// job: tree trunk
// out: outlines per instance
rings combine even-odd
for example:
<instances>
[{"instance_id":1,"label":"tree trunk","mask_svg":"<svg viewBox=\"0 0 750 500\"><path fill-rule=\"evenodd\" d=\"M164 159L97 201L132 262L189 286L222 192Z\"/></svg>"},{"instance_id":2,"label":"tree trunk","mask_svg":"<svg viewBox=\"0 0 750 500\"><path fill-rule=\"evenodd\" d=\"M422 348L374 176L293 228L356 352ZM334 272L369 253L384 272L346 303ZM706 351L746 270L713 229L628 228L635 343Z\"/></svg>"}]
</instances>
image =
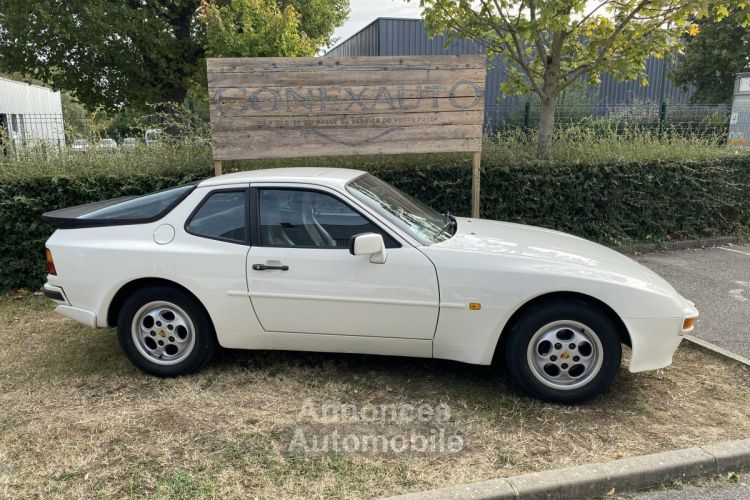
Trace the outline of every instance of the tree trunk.
<instances>
[{"instance_id":1,"label":"tree trunk","mask_svg":"<svg viewBox=\"0 0 750 500\"><path fill-rule=\"evenodd\" d=\"M562 31L554 32L551 45L547 56L542 90L539 94L541 98L540 118L538 132L537 154L541 158L547 158L551 155L554 131L556 105L561 91L560 84L561 57L565 35Z\"/></svg>"},{"instance_id":2,"label":"tree trunk","mask_svg":"<svg viewBox=\"0 0 750 500\"><path fill-rule=\"evenodd\" d=\"M539 121L538 132L537 153L540 158L548 158L551 154L554 130L555 118L555 112L558 96L541 98L540 118Z\"/></svg>"}]
</instances>

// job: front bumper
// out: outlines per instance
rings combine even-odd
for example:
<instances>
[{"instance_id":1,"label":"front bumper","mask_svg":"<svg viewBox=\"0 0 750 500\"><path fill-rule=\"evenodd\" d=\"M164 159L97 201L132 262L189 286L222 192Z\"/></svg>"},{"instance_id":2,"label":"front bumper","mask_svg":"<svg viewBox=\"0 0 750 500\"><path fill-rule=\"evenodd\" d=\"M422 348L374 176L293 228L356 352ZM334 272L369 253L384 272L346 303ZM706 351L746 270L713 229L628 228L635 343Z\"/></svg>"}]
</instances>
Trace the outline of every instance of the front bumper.
<instances>
[{"instance_id":1,"label":"front bumper","mask_svg":"<svg viewBox=\"0 0 750 500\"><path fill-rule=\"evenodd\" d=\"M61 287L45 283L43 290L44 295L54 301L57 305L55 312L90 327L97 327L96 315L94 312L72 306L67 298L64 291Z\"/></svg>"},{"instance_id":2,"label":"front bumper","mask_svg":"<svg viewBox=\"0 0 750 500\"><path fill-rule=\"evenodd\" d=\"M623 319L631 339L631 358L629 368L629 372L638 372L661 369L671 364L674 354L685 335L693 331L693 326L684 331L683 325L686 318L698 318L698 312L692 304L684 310L684 316L680 318L642 319Z\"/></svg>"}]
</instances>

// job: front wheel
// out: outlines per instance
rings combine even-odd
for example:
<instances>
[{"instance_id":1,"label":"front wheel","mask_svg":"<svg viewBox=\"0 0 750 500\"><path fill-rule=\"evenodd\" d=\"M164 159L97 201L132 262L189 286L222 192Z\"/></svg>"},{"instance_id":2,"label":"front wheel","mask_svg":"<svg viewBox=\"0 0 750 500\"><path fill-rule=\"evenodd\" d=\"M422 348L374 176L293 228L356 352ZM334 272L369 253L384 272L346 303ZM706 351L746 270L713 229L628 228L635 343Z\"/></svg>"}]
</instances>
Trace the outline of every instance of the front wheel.
<instances>
[{"instance_id":1,"label":"front wheel","mask_svg":"<svg viewBox=\"0 0 750 500\"><path fill-rule=\"evenodd\" d=\"M509 331L505 351L507 365L515 381L532 395L547 402L574 403L589 400L606 391L619 371L621 359L621 347L616 325L603 311L583 301L571 300L556 300L532 307Z\"/></svg>"},{"instance_id":2,"label":"front wheel","mask_svg":"<svg viewBox=\"0 0 750 500\"><path fill-rule=\"evenodd\" d=\"M215 335L210 321L204 309L194 298L179 290L168 287L158 286L140 290L131 295L123 305L118 318L118 337L123 350L134 365L149 374L165 377L181 375L196 371L208 362L216 348Z\"/></svg>"}]
</instances>

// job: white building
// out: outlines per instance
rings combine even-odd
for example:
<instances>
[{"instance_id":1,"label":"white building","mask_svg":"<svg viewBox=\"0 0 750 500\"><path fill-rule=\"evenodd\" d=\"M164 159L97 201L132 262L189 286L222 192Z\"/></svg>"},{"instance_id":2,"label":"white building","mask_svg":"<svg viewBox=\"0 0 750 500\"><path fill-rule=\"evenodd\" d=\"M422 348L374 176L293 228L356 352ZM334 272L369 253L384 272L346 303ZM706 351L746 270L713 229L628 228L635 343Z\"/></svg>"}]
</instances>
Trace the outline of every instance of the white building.
<instances>
[{"instance_id":1,"label":"white building","mask_svg":"<svg viewBox=\"0 0 750 500\"><path fill-rule=\"evenodd\" d=\"M16 81L0 77L0 128L10 137L15 148L37 145L43 142L59 145L64 145L64 128L60 92L48 88Z\"/></svg>"}]
</instances>

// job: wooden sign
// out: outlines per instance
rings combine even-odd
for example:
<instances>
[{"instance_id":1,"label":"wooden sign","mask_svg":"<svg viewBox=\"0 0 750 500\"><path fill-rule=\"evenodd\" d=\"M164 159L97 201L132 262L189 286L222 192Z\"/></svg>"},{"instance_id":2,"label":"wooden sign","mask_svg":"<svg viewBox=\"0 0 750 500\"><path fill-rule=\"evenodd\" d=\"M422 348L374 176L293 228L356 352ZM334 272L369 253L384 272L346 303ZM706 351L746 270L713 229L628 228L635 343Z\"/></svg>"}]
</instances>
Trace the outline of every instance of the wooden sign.
<instances>
[{"instance_id":1,"label":"wooden sign","mask_svg":"<svg viewBox=\"0 0 750 500\"><path fill-rule=\"evenodd\" d=\"M470 56L431 56L308 58L222 58L207 60L213 155L220 174L221 160L290 157L441 152L477 152L481 151L484 101L485 55ZM475 184L478 192L478 157L475 157Z\"/></svg>"}]
</instances>

